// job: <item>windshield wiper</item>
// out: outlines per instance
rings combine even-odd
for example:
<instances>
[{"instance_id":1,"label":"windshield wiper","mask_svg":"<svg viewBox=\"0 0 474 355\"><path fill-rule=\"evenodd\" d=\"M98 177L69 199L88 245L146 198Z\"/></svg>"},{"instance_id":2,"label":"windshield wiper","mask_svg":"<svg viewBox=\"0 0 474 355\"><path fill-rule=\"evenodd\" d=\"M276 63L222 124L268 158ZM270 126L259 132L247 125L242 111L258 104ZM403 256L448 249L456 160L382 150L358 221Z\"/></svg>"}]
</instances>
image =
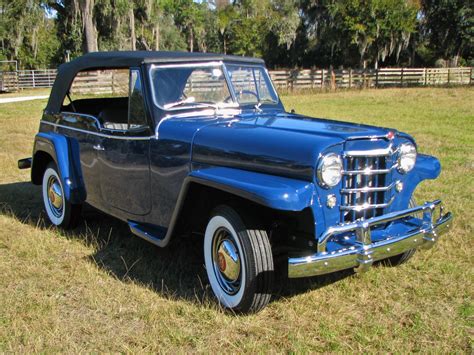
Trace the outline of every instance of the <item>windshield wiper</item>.
<instances>
[{"instance_id":1,"label":"windshield wiper","mask_svg":"<svg viewBox=\"0 0 474 355\"><path fill-rule=\"evenodd\" d=\"M184 104L190 103L194 103L195 101L195 97L187 97L187 98L174 102L166 104L163 106L165 109L169 109L174 107L177 106Z\"/></svg>"}]
</instances>

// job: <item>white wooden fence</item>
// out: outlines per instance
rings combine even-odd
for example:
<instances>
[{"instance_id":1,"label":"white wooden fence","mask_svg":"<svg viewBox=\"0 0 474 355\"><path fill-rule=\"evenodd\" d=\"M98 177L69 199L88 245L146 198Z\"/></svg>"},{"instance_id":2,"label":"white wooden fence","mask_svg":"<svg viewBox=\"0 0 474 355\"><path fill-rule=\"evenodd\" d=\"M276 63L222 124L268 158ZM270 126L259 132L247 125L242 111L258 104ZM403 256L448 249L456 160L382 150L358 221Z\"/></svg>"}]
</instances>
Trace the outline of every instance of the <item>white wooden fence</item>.
<instances>
[{"instance_id":1,"label":"white wooden fence","mask_svg":"<svg viewBox=\"0 0 474 355\"><path fill-rule=\"evenodd\" d=\"M271 70L270 74L275 85L280 90L287 91L350 88L368 88L391 87L451 85L472 85L474 81L472 67L461 67L457 68L393 68L369 69L365 70L357 69L330 70L326 69L281 70ZM43 70L23 70L11 72L0 72L0 91L15 91L20 89L41 88L51 87L56 76L56 70L51 69ZM98 92L113 92L117 85L117 80L128 80L127 76L114 74L109 71L91 72L81 74L80 84L76 89L85 93ZM118 85L126 87L126 82Z\"/></svg>"},{"instance_id":2,"label":"white wooden fence","mask_svg":"<svg viewBox=\"0 0 474 355\"><path fill-rule=\"evenodd\" d=\"M454 85L469 85L473 83L473 71L471 67L462 67L458 68L387 68L363 70L358 69L328 70L324 69L304 70L289 70L269 71L274 83L278 88L290 91L314 89L359 88L398 87L413 86Z\"/></svg>"}]
</instances>

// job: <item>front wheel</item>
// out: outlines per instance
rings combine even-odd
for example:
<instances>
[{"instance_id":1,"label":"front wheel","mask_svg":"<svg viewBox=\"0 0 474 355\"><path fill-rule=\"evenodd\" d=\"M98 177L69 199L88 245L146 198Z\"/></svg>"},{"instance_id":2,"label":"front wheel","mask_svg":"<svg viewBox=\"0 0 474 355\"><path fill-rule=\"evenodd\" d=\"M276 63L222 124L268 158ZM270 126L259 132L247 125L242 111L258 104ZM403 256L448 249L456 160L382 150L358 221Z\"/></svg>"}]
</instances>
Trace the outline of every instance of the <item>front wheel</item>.
<instances>
[{"instance_id":1,"label":"front wheel","mask_svg":"<svg viewBox=\"0 0 474 355\"><path fill-rule=\"evenodd\" d=\"M206 270L211 287L220 304L226 308L238 312L246 313L259 311L267 305L270 300L273 286L274 266L271 246L266 231L262 229L254 229L248 228L234 209L227 206L219 206L214 211L209 221L205 232L204 251Z\"/></svg>"},{"instance_id":2,"label":"front wheel","mask_svg":"<svg viewBox=\"0 0 474 355\"><path fill-rule=\"evenodd\" d=\"M71 204L66 198L62 181L55 163L51 162L47 167L43 175L42 190L43 201L48 218L52 224L66 229L75 227L79 220L81 209L81 205Z\"/></svg>"}]
</instances>

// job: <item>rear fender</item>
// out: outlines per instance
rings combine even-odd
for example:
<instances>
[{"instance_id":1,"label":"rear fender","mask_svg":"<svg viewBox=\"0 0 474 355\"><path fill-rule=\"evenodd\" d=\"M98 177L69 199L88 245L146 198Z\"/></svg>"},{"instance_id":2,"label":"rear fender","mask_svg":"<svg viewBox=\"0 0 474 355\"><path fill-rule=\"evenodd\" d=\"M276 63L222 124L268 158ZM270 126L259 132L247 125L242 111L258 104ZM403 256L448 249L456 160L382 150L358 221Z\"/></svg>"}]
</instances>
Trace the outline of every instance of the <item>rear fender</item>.
<instances>
[{"instance_id":1,"label":"rear fender","mask_svg":"<svg viewBox=\"0 0 474 355\"><path fill-rule=\"evenodd\" d=\"M80 164L79 145L77 140L55 133L49 132L41 132L36 135L33 154L32 173L32 179L34 183L41 184L38 180L38 165L35 166L35 157L40 151L50 155L58 168L66 197L67 200L74 204L83 203L86 199L86 192Z\"/></svg>"}]
</instances>

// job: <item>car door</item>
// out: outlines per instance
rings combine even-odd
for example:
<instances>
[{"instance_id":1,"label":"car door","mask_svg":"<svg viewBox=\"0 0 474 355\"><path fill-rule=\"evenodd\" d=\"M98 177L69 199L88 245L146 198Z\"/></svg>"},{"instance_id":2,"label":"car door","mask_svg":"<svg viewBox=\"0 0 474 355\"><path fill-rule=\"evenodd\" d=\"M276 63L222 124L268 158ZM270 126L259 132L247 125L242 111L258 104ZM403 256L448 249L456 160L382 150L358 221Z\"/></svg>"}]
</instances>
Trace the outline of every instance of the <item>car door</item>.
<instances>
[{"instance_id":1,"label":"car door","mask_svg":"<svg viewBox=\"0 0 474 355\"><path fill-rule=\"evenodd\" d=\"M141 73L137 67L130 70L129 80L128 119L126 124L121 119L117 119L118 123L113 124L113 119L123 114L123 112L114 112L114 107L109 110L110 119L112 123L102 129L103 137L102 142L98 150L100 169L100 184L103 203L110 210L117 209L132 215L144 215L149 213L151 209L149 148L150 144L150 128L145 109Z\"/></svg>"}]
</instances>

